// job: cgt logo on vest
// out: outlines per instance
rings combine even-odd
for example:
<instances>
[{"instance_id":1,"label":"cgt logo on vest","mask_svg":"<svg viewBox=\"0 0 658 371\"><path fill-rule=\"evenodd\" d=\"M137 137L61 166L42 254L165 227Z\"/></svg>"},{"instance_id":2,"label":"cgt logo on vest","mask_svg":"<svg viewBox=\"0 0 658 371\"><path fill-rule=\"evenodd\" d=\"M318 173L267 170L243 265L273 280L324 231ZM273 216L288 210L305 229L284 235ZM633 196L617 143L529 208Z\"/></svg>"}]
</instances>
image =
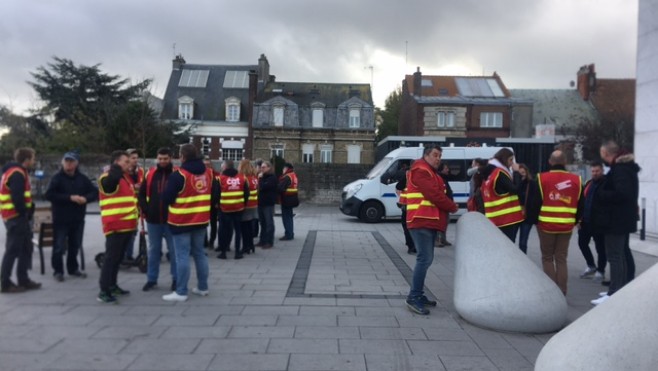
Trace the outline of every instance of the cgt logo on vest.
<instances>
[{"instance_id":1,"label":"cgt logo on vest","mask_svg":"<svg viewBox=\"0 0 658 371\"><path fill-rule=\"evenodd\" d=\"M203 175L195 175L193 181L194 186L197 192L202 193L206 192L208 189L208 183L205 174Z\"/></svg>"},{"instance_id":2,"label":"cgt logo on vest","mask_svg":"<svg viewBox=\"0 0 658 371\"><path fill-rule=\"evenodd\" d=\"M241 179L239 178L229 178L226 180L227 186L228 184L229 189L241 189Z\"/></svg>"},{"instance_id":3,"label":"cgt logo on vest","mask_svg":"<svg viewBox=\"0 0 658 371\"><path fill-rule=\"evenodd\" d=\"M571 196L564 196L559 193L561 192L555 191L551 191L548 196L550 200L555 201L560 201L570 205L571 202Z\"/></svg>"},{"instance_id":4,"label":"cgt logo on vest","mask_svg":"<svg viewBox=\"0 0 658 371\"><path fill-rule=\"evenodd\" d=\"M561 191L562 190L573 187L572 186L572 184L571 180L567 180L560 182L555 185L556 188Z\"/></svg>"}]
</instances>

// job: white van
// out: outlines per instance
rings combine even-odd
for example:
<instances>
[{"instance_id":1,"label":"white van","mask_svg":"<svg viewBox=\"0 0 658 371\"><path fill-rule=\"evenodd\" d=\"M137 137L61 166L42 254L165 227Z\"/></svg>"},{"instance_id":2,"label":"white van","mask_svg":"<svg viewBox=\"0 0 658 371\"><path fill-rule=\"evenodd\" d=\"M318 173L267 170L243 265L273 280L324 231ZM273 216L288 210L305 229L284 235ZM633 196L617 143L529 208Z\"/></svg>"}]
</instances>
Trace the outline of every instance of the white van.
<instances>
[{"instance_id":1,"label":"white van","mask_svg":"<svg viewBox=\"0 0 658 371\"><path fill-rule=\"evenodd\" d=\"M379 162L373 168L367 175L365 179L361 179L346 185L343 189L340 209L345 215L358 217L360 220L371 223L379 222L382 218L401 218L401 209L397 206L398 198L395 187L397 183L394 177L403 164L410 165L414 161L422 157L424 147L404 147L393 150L389 153ZM469 195L469 178L466 173L470 167L473 159L478 158L489 159L499 150L504 147L442 147L442 163L446 163L450 169L450 186L453 191L454 201L458 204L460 209L456 216L463 214L466 210L466 205Z\"/></svg>"}]
</instances>

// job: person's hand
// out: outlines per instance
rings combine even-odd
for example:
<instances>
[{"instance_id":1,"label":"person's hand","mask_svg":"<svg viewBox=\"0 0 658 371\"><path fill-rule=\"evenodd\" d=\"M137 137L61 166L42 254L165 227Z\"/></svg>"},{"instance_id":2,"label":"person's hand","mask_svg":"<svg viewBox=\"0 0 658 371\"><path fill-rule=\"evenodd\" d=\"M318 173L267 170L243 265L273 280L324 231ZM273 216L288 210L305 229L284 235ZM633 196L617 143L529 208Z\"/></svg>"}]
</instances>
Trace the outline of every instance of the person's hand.
<instances>
[{"instance_id":1,"label":"person's hand","mask_svg":"<svg viewBox=\"0 0 658 371\"><path fill-rule=\"evenodd\" d=\"M518 163L512 163L511 169L514 171L519 171L519 167Z\"/></svg>"}]
</instances>

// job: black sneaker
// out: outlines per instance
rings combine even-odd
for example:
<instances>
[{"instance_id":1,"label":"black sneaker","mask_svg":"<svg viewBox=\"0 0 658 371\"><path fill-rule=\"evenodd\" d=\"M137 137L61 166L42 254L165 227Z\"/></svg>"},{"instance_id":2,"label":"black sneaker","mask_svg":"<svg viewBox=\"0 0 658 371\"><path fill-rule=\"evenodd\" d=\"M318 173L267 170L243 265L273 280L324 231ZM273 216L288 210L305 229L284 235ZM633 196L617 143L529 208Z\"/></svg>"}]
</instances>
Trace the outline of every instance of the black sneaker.
<instances>
[{"instance_id":1,"label":"black sneaker","mask_svg":"<svg viewBox=\"0 0 658 371\"><path fill-rule=\"evenodd\" d=\"M148 282L143 286L142 290L145 291L145 292L150 290L156 286L156 283L154 282Z\"/></svg>"},{"instance_id":2,"label":"black sneaker","mask_svg":"<svg viewBox=\"0 0 658 371\"><path fill-rule=\"evenodd\" d=\"M219 259L223 259L223 260L227 259L227 257L226 252L222 252L216 257Z\"/></svg>"},{"instance_id":3,"label":"black sneaker","mask_svg":"<svg viewBox=\"0 0 658 371\"><path fill-rule=\"evenodd\" d=\"M122 289L117 285L110 289L110 294L113 296L122 296L130 294L130 291Z\"/></svg>"},{"instance_id":4,"label":"black sneaker","mask_svg":"<svg viewBox=\"0 0 658 371\"><path fill-rule=\"evenodd\" d=\"M420 299L421 303L425 306L436 307L438 303L437 302L437 301L430 300L424 295L420 297Z\"/></svg>"},{"instance_id":5,"label":"black sneaker","mask_svg":"<svg viewBox=\"0 0 658 371\"><path fill-rule=\"evenodd\" d=\"M97 297L97 301L101 302L102 303L114 304L118 303L118 302L117 298L110 293L103 291L101 291Z\"/></svg>"},{"instance_id":6,"label":"black sneaker","mask_svg":"<svg viewBox=\"0 0 658 371\"><path fill-rule=\"evenodd\" d=\"M2 293L21 293L26 291L27 289L23 287L17 285L10 281L5 285L3 285L0 291Z\"/></svg>"},{"instance_id":7,"label":"black sneaker","mask_svg":"<svg viewBox=\"0 0 658 371\"><path fill-rule=\"evenodd\" d=\"M408 249L407 253L411 255L418 253L416 252L418 251L414 248L408 248Z\"/></svg>"},{"instance_id":8,"label":"black sneaker","mask_svg":"<svg viewBox=\"0 0 658 371\"><path fill-rule=\"evenodd\" d=\"M427 315L431 312L429 310L425 308L423 303L421 302L420 298L416 298L414 299L406 299L406 304L407 306L412 312L423 315Z\"/></svg>"},{"instance_id":9,"label":"black sneaker","mask_svg":"<svg viewBox=\"0 0 658 371\"><path fill-rule=\"evenodd\" d=\"M243 258L243 254L239 253L240 254L236 253L234 257L235 260L238 260Z\"/></svg>"},{"instance_id":10,"label":"black sneaker","mask_svg":"<svg viewBox=\"0 0 658 371\"><path fill-rule=\"evenodd\" d=\"M71 273L68 275L80 278L86 278L87 276L88 275L84 272L80 271L76 271L76 272Z\"/></svg>"},{"instance_id":11,"label":"black sneaker","mask_svg":"<svg viewBox=\"0 0 658 371\"><path fill-rule=\"evenodd\" d=\"M64 279L64 275L61 273L55 273L53 277L58 282L62 282L66 279Z\"/></svg>"},{"instance_id":12,"label":"black sneaker","mask_svg":"<svg viewBox=\"0 0 658 371\"><path fill-rule=\"evenodd\" d=\"M33 290L40 289L42 285L42 284L28 279L28 281L20 284L18 285L28 290Z\"/></svg>"}]
</instances>

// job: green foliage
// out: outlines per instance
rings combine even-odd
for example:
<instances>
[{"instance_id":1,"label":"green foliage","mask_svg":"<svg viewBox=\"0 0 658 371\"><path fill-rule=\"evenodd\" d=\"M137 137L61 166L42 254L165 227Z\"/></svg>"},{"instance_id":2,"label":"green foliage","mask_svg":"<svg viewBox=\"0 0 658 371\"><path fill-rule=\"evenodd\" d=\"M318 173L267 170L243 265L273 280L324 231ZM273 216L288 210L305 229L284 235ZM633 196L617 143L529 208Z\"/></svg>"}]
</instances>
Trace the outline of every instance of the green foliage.
<instances>
[{"instance_id":1,"label":"green foliage","mask_svg":"<svg viewBox=\"0 0 658 371\"><path fill-rule=\"evenodd\" d=\"M381 123L377 131L377 142L391 135L398 135L398 124L401 112L402 94L401 87L398 86L387 98L385 101L385 106L383 110L378 110L378 114L381 118Z\"/></svg>"}]
</instances>

